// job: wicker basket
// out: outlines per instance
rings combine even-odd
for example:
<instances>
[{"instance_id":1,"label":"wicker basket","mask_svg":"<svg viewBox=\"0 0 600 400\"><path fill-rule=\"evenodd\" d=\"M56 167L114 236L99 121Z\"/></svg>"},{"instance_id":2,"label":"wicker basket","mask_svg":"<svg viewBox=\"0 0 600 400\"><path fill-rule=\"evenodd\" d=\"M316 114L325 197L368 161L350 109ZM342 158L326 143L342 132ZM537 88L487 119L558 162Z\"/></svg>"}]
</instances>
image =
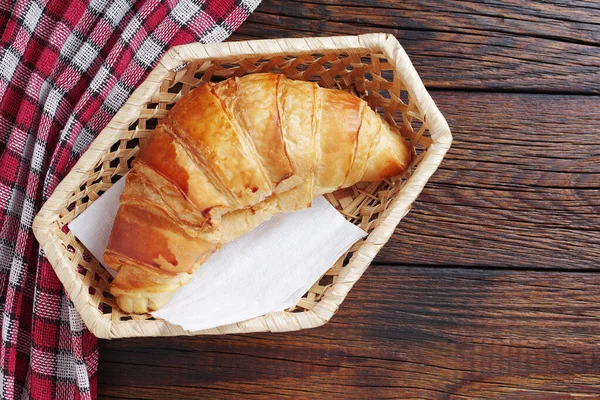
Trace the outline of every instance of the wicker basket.
<instances>
[{"instance_id":1,"label":"wicker basket","mask_svg":"<svg viewBox=\"0 0 600 400\"><path fill-rule=\"evenodd\" d=\"M267 331L278 332L317 327L327 322L335 313L354 283L359 279L376 254L389 238L449 149L452 139L448 125L427 92L405 52L393 36L382 34L369 34L358 36L255 41L212 44L192 44L173 48L167 53L145 81L133 94L57 188L36 217L33 226L36 237L90 331L100 338L238 333ZM108 291L111 276L68 230L69 223L130 169L131 162L160 119L164 117L173 104L193 88L206 81L266 71L281 72L293 79L317 81L323 87L334 87L353 92L366 99L369 105L398 127L398 132L408 140L413 150L413 162L403 177L394 181L356 185L329 195L328 199L347 218L370 233L367 237L353 246L310 290L293 309L272 313L243 322L206 330L191 332L148 315L130 315L120 312Z\"/></svg>"}]
</instances>

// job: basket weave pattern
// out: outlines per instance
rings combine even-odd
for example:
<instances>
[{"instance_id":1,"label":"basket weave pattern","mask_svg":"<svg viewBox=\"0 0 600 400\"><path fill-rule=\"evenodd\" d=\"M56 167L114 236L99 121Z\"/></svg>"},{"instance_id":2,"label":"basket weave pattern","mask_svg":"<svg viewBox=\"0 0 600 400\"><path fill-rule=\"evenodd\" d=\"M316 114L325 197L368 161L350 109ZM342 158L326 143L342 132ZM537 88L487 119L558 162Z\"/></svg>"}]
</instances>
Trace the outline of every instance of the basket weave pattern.
<instances>
[{"instance_id":1,"label":"basket weave pattern","mask_svg":"<svg viewBox=\"0 0 600 400\"><path fill-rule=\"evenodd\" d=\"M451 142L448 126L424 88L406 55L394 38L383 34L345 37L258 41L205 45L195 44L177 47L168 52L142 85L135 92L61 184L36 217L33 228L47 256L67 290L89 329L99 337L162 336L192 334L209 334L295 330L319 326L331 318L354 283L358 280L377 252L385 243L441 161ZM120 312L108 290L111 276L68 230L68 224L130 169L131 163L156 126L174 104L191 90L205 82L260 72L277 72L297 80L312 80L322 86L349 91L366 100L370 107L379 112L410 144L413 154L411 166L402 177L392 181L359 184L325 196L349 220L369 233L368 237L356 243L345 256L341 257L292 309L213 329L191 332L146 315L131 315Z\"/></svg>"}]
</instances>

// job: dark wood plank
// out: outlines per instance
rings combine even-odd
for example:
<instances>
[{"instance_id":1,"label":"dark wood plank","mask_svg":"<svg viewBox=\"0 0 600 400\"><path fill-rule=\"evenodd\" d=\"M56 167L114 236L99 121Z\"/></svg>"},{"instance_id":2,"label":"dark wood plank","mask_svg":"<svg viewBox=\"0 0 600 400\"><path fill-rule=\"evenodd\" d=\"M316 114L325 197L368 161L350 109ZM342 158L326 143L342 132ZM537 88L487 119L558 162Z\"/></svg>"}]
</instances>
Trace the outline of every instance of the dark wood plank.
<instances>
[{"instance_id":1,"label":"dark wood plank","mask_svg":"<svg viewBox=\"0 0 600 400\"><path fill-rule=\"evenodd\" d=\"M234 35L232 39L295 37L386 32L395 35L406 49L427 86L431 88L451 88L505 91L583 93L600 93L600 13L600 3L596 1L519 1L515 0L467 1L446 0L427 2L416 0L403 1L355 0L344 2L329 0L304 0L291 2L286 0L265 0Z\"/></svg>"},{"instance_id":2,"label":"dark wood plank","mask_svg":"<svg viewBox=\"0 0 600 400\"><path fill-rule=\"evenodd\" d=\"M600 324L600 274L421 268L378 265L370 268L351 293L332 322L321 328L293 333L181 338L160 338L102 341L100 351L99 390L101 398L257 398L329 398L333 399L406 398L471 399L475 398L542 399L595 398L600 391L600 348L597 343Z\"/></svg>"},{"instance_id":3,"label":"dark wood plank","mask_svg":"<svg viewBox=\"0 0 600 400\"><path fill-rule=\"evenodd\" d=\"M410 264L446 264L533 268L598 269L600 256L600 111L600 97L470 93L464 92L435 92L433 96L453 129L454 141L449 154L377 259L381 262L394 262Z\"/></svg>"},{"instance_id":4,"label":"dark wood plank","mask_svg":"<svg viewBox=\"0 0 600 400\"><path fill-rule=\"evenodd\" d=\"M336 398L543 399L597 398L600 391L600 348L597 344L600 330L600 274L594 273L600 254L600 97L590 96L537 95L467 92L455 90L581 94L600 94L600 1L439 0L434 2L377 0L307 0L297 1L265 0L232 39L316 36L389 31L401 41L452 127L456 139L449 155L373 265L351 293L334 320L323 328L286 334L117 340L100 342L99 398L151 399L160 398Z\"/></svg>"}]
</instances>

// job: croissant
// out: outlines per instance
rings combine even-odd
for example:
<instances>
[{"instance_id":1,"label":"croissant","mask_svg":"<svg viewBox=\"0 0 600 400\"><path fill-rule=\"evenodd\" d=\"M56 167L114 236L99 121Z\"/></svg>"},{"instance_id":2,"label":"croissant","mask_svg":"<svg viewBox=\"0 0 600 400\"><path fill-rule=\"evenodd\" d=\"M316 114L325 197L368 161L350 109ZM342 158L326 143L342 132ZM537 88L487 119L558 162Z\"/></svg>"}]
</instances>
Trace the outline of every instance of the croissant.
<instances>
[{"instance_id":1,"label":"croissant","mask_svg":"<svg viewBox=\"0 0 600 400\"><path fill-rule=\"evenodd\" d=\"M182 97L157 127L136 159L128 176L104 258L108 266L118 272L109 289L123 312L141 313L156 310L165 304L179 287L190 281L193 272L219 248L279 213L310 207L313 198L362 181L378 181L400 174L410 162L410 152L406 142L376 113L361 99L344 91L322 88L313 82L295 81L278 74L253 74L238 78L231 78L216 84L206 83Z\"/></svg>"}]
</instances>

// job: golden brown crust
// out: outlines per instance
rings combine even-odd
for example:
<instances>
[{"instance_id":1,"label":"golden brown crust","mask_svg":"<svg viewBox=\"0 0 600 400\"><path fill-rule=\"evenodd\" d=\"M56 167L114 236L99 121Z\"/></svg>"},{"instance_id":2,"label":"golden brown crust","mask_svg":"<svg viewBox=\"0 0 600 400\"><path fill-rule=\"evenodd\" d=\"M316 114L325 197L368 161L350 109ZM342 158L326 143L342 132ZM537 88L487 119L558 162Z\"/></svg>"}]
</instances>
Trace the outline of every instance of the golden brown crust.
<instances>
[{"instance_id":1,"label":"golden brown crust","mask_svg":"<svg viewBox=\"0 0 600 400\"><path fill-rule=\"evenodd\" d=\"M105 254L105 261L114 269L118 271L122 265L134 263L151 268L158 269L167 274L172 273L189 272L191 266L204 256L215 251L218 243L210 243L199 237L190 236L177 221L164 214L162 210L150 205L139 206L135 204L123 203L120 207L114 222L112 233Z\"/></svg>"},{"instance_id":2,"label":"golden brown crust","mask_svg":"<svg viewBox=\"0 0 600 400\"><path fill-rule=\"evenodd\" d=\"M293 175L291 163L286 150L281 128L278 106L277 91L280 75L270 74L256 74L246 76L241 79L235 78L216 84L213 90L224 104L230 118L236 120L239 125L250 137L273 186L277 192L277 186Z\"/></svg>"},{"instance_id":3,"label":"golden brown crust","mask_svg":"<svg viewBox=\"0 0 600 400\"><path fill-rule=\"evenodd\" d=\"M210 222L210 218L238 207L238 203L214 185L209 177L201 166L186 149L185 144L171 133L169 127L161 124L154 131L152 137L144 148L135 162L141 164L133 169L144 173L148 181L155 182L155 190L168 200L164 206L172 208L174 218L182 217L186 213L192 212L189 207L193 207L198 221ZM164 180L171 184L164 184Z\"/></svg>"},{"instance_id":4,"label":"golden brown crust","mask_svg":"<svg viewBox=\"0 0 600 400\"><path fill-rule=\"evenodd\" d=\"M379 132L376 137L378 137L369 155L366 169L360 180L365 181L380 181L400 174L409 166L411 159L411 155L406 141L399 136L389 125L382 120ZM377 118L381 119L377 114Z\"/></svg>"},{"instance_id":5,"label":"golden brown crust","mask_svg":"<svg viewBox=\"0 0 600 400\"><path fill-rule=\"evenodd\" d=\"M376 142L375 138L380 132L381 126L383 122L379 116L370 108L364 104L362 112L362 119L356 144L353 162L344 182L343 186L346 187L350 186L361 179L365 172L367 167L367 163L373 147Z\"/></svg>"},{"instance_id":6,"label":"golden brown crust","mask_svg":"<svg viewBox=\"0 0 600 400\"><path fill-rule=\"evenodd\" d=\"M291 190L291 185L279 196L281 207L286 211L302 209L310 206L313 196L313 183L317 152L316 137L315 104L318 85L314 83L281 79L278 92L279 104L279 110L283 135L288 153L292 162L294 174L293 178L300 182Z\"/></svg>"},{"instance_id":7,"label":"golden brown crust","mask_svg":"<svg viewBox=\"0 0 600 400\"><path fill-rule=\"evenodd\" d=\"M358 139L358 135L361 123L362 109L364 102L357 97L345 92L334 90L319 89L318 107L322 110L319 121L319 142L320 150L316 165L314 185L318 188L318 194L331 192L341 187L345 181L352 164Z\"/></svg>"},{"instance_id":8,"label":"golden brown crust","mask_svg":"<svg viewBox=\"0 0 600 400\"><path fill-rule=\"evenodd\" d=\"M410 153L406 142L363 101L347 93L318 87L315 83L290 80L275 74L257 74L238 78L232 78L218 84L206 84L192 91L177 103L151 136L128 176L104 261L119 272L110 287L122 311L141 313L161 307L179 287L191 280L191 275L217 248L247 232L278 213L307 208L315 196L353 185L360 180L382 180L401 173L410 162Z\"/></svg>"},{"instance_id":9,"label":"golden brown crust","mask_svg":"<svg viewBox=\"0 0 600 400\"><path fill-rule=\"evenodd\" d=\"M213 172L215 178L221 182L221 189L231 194L236 201L243 207L250 206L259 202L272 193L271 186L256 150L250 138L234 126L234 122L229 118L218 98L214 94L209 83L194 90L188 101L179 101L169 113L166 123L171 124L177 134L188 140L188 148L199 156L198 160L204 168Z\"/></svg>"}]
</instances>

